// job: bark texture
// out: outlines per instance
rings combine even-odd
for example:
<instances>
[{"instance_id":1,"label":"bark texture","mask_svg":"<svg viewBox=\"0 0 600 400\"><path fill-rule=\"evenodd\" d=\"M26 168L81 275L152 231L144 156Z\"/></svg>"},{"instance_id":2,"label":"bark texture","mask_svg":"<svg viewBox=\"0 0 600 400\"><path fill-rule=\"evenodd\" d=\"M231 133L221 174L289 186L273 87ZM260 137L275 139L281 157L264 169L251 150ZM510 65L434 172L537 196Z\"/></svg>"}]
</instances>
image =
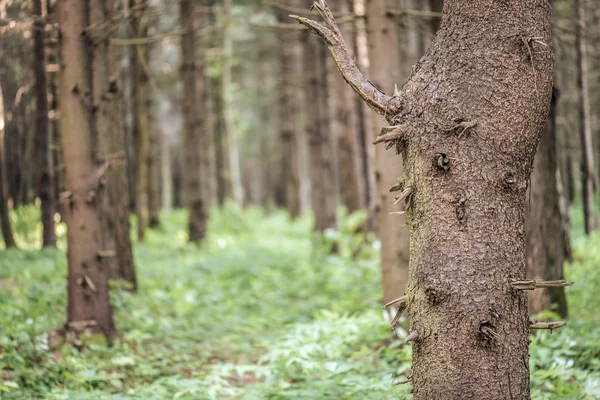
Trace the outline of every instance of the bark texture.
<instances>
[{"instance_id":1,"label":"bark texture","mask_svg":"<svg viewBox=\"0 0 600 400\"><path fill-rule=\"evenodd\" d=\"M41 0L33 0L34 13L38 18L34 23L34 63L33 67L35 74L36 132L36 147L38 152L37 157L39 169L37 186L37 190L41 203L41 219L43 227L42 238L42 246L47 247L54 247L56 243L54 216L56 212L55 181L53 154L50 146L51 142L48 115L49 108L48 103L48 88L46 72L45 41L45 24L42 18L45 14Z\"/></svg>"},{"instance_id":2,"label":"bark texture","mask_svg":"<svg viewBox=\"0 0 600 400\"><path fill-rule=\"evenodd\" d=\"M184 140L184 161L185 165L184 170L186 205L189 209L189 240L193 242L200 242L206 234L207 215L202 190L201 161L202 135L200 118L198 114L196 56L196 43L193 29L194 13L194 0L180 0L180 25L185 32L181 39L181 55L182 59L181 68L183 83L183 109L185 129Z\"/></svg>"},{"instance_id":3,"label":"bark texture","mask_svg":"<svg viewBox=\"0 0 600 400\"><path fill-rule=\"evenodd\" d=\"M90 124L90 103L91 91L87 58L89 51L86 44L86 37L82 34L86 26L86 4L78 0L65 0L57 3L57 14L61 38L60 47L60 101L62 112L60 122L65 168L66 191L62 196L65 202L65 211L68 230L67 234L68 252L68 305L67 328L73 330L91 329L102 332L107 338L112 339L116 333L112 317L112 310L109 298L107 269L103 262L102 247L102 230L99 211L103 190L101 182L102 168L94 164L92 153L92 134Z\"/></svg>"},{"instance_id":4,"label":"bark texture","mask_svg":"<svg viewBox=\"0 0 600 400\"><path fill-rule=\"evenodd\" d=\"M377 146L375 150L376 204L375 212L378 236L381 243L380 255L381 259L383 295L383 304L401 296L404 292L408 278L409 254L409 233L404 215L389 215L402 210L402 205L394 205L395 193L390 193L389 188L398 182L404 171L402 157L388 151L382 146ZM393 91L396 84L400 87L407 79L410 69L404 68L401 59L400 52L406 52L401 47L397 23L394 17L387 14L387 10L393 5L391 1L366 0L367 29L370 60L373 60L369 70L369 77L376 86L387 92ZM371 138L376 135L386 123L380 115L371 112L373 130Z\"/></svg>"},{"instance_id":5,"label":"bark texture","mask_svg":"<svg viewBox=\"0 0 600 400\"><path fill-rule=\"evenodd\" d=\"M324 39L335 58L340 71L361 98L386 118L392 128L383 130L377 141L396 148L404 155L404 172L399 185L408 208L408 223L411 234L410 272L406 293L406 305L411 323L409 339L413 342L413 391L415 399L529 399L528 337L530 332L526 294L512 288L511 281L526 278L525 228L526 192L535 152L547 115L551 97L554 64L550 25L550 4L545 0L524 0L485 2L466 0L446 0L439 31L429 51L419 63L401 92L387 97L358 71L323 0L314 5L325 19L326 27L300 17L295 18Z\"/></svg>"},{"instance_id":6,"label":"bark texture","mask_svg":"<svg viewBox=\"0 0 600 400\"><path fill-rule=\"evenodd\" d=\"M586 42L586 38L585 5L583 0L575 0L574 5L577 18L576 25L576 46L578 79L577 81L579 101L579 111L580 135L582 154L581 163L583 198L585 231L588 236L595 227L594 200L594 191L595 187L594 176L593 147L590 114L590 106L588 76L588 62Z\"/></svg>"},{"instance_id":7,"label":"bark texture","mask_svg":"<svg viewBox=\"0 0 600 400\"><path fill-rule=\"evenodd\" d=\"M563 279L563 265L569 245L565 243L565 236L563 230L563 210L560 205L560 199L558 187L559 181L556 140L556 115L555 111L557 91L555 89L549 116L542 136L534 162L530 188L530 206L526 221L527 253L528 274L530 279L549 281ZM564 287L553 287L529 291L529 314L536 314L544 310L553 310L563 317L567 317L567 304Z\"/></svg>"}]
</instances>

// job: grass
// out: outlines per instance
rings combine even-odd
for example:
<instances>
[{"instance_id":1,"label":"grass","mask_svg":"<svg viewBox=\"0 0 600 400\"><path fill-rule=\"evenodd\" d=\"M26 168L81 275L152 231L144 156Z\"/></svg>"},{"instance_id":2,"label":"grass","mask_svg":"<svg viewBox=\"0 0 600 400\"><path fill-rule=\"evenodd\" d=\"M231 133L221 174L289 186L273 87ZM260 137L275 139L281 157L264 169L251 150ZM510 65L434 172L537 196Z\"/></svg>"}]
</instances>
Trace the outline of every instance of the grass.
<instances>
[{"instance_id":1,"label":"grass","mask_svg":"<svg viewBox=\"0 0 600 400\"><path fill-rule=\"evenodd\" d=\"M376 246L361 235L352 234L364 215L344 216L340 232L330 232L319 242L311 236L309 218L293 221L283 212L268 214L254 207L243 211L230 205L211 214L209 236L201 248L186 243L185 213L180 211L162 216L162 229L150 232L145 243L134 245L141 291L134 295L115 289L112 294L116 323L123 337L111 347L91 343L80 349L58 343L49 333L64 322L66 268L63 236L58 250L34 250L40 227L35 208L19 210L16 216L21 222L15 229L19 242L30 251L3 251L0 257L0 398L6 399L410 399L410 385L392 385L410 368L411 348L403 345L404 330L391 335L379 309L380 275ZM532 390L534 399L592 399L600 397L600 332L597 328L600 282L600 234L576 243L574 260L566 269L568 277L579 283L567 289L571 316L569 324L552 335L542 331L532 336ZM340 253L331 256L327 249L337 241Z\"/></svg>"}]
</instances>

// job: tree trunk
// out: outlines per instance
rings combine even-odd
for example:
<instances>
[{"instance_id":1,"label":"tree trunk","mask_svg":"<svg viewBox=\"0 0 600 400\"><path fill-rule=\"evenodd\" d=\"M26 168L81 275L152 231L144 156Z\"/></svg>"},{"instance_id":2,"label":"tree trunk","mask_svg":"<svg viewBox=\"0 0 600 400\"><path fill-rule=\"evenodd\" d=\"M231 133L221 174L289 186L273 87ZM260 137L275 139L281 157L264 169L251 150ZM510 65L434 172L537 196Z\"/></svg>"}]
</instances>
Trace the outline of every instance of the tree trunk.
<instances>
[{"instance_id":1,"label":"tree trunk","mask_svg":"<svg viewBox=\"0 0 600 400\"><path fill-rule=\"evenodd\" d=\"M526 192L535 152L547 115L551 97L553 74L549 2L540 0L514 0L510 2L476 2L465 0L446 0L440 28L432 45L400 93L390 96L383 94L359 72L348 52L325 2L314 4L325 17L327 27L296 17L326 41L343 75L359 95L391 124L375 141L398 149L404 157L404 171L397 189L402 190L398 200L406 202L411 236L410 271L405 300L410 322L410 334L406 339L413 342L413 399L530 399L528 355L529 324L526 293L513 287L512 282L526 278L525 230ZM378 63L384 63L383 58L372 58Z\"/></svg>"},{"instance_id":2,"label":"tree trunk","mask_svg":"<svg viewBox=\"0 0 600 400\"><path fill-rule=\"evenodd\" d=\"M159 215L160 211L160 198L161 194L160 187L160 165L159 161L160 145L160 133L158 125L154 122L154 110L149 113L151 123L149 125L150 130L149 133L150 138L149 139L150 148L148 160L148 197L149 227L152 228L158 228L160 225L160 219Z\"/></svg>"},{"instance_id":3,"label":"tree trunk","mask_svg":"<svg viewBox=\"0 0 600 400\"><path fill-rule=\"evenodd\" d=\"M362 158L362 169L363 179L365 183L365 200L369 214L369 218L366 228L371 231L377 231L376 216L376 206L377 202L376 187L375 160L375 148L372 144L372 139L374 131L372 114L370 109L367 104L357 99L359 104L358 115L360 126L360 131ZM367 22L365 4L365 0L354 0L353 8L355 17L357 62L358 66L365 74L369 74L370 66L368 45Z\"/></svg>"},{"instance_id":4,"label":"tree trunk","mask_svg":"<svg viewBox=\"0 0 600 400\"><path fill-rule=\"evenodd\" d=\"M242 179L241 163L239 141L237 135L233 111L232 63L233 53L232 26L231 22L232 0L223 0L223 46L222 69L223 114L225 133L227 140L229 163L229 171L230 175L233 199L238 205L243 206L244 202L244 191Z\"/></svg>"},{"instance_id":5,"label":"tree trunk","mask_svg":"<svg viewBox=\"0 0 600 400\"><path fill-rule=\"evenodd\" d=\"M281 34L279 38L280 44L279 49L280 67L278 92L280 96L279 107L279 148L280 164L276 189L277 204L287 209L294 218L300 215L300 183L297 144L298 140L299 116L296 92L300 85L298 81L299 67L294 45L299 39L299 33L292 31ZM279 22L284 23L289 19L288 12L277 10L277 18ZM294 2L287 2L292 6L297 4Z\"/></svg>"},{"instance_id":6,"label":"tree trunk","mask_svg":"<svg viewBox=\"0 0 600 400\"><path fill-rule=\"evenodd\" d=\"M137 282L131 244L129 213L129 199L126 150L125 145L125 125L122 120L123 116L121 96L120 53L118 48L109 46L109 37L103 36L94 45L92 70L93 86L93 100L95 107L94 119L97 138L97 161L104 166L104 173L101 179L105 182L106 194L102 199L101 219L103 235L102 241L104 250L115 254L104 261L112 279L124 279L132 284L133 290L137 290ZM105 20L111 11L115 11L115 0L89 0L90 24L100 23Z\"/></svg>"},{"instance_id":7,"label":"tree trunk","mask_svg":"<svg viewBox=\"0 0 600 400\"><path fill-rule=\"evenodd\" d=\"M304 71L307 77L306 93L308 128L310 148L311 180L311 186L312 202L315 219L314 230L322 233L326 228L336 228L336 217L334 165L332 159L334 150L332 146L333 140L330 128L329 110L327 103L327 80L326 55L322 46L314 41L311 36L310 40L305 40Z\"/></svg>"},{"instance_id":8,"label":"tree trunk","mask_svg":"<svg viewBox=\"0 0 600 400\"><path fill-rule=\"evenodd\" d=\"M33 6L35 15L39 18L34 23L34 63L33 68L35 72L36 124L36 145L38 153L37 157L39 168L37 187L38 194L41 201L41 219L43 227L42 238L43 247L56 247L56 239L54 218L56 211L56 206L53 153L50 145L51 141L48 116L48 89L46 71L45 43L45 23L42 18L46 15L46 10L42 10L42 0L34 0Z\"/></svg>"},{"instance_id":9,"label":"tree trunk","mask_svg":"<svg viewBox=\"0 0 600 400\"><path fill-rule=\"evenodd\" d=\"M338 142L339 156L339 177L342 203L352 212L366 208L365 180L362 174L361 144L358 129L359 125L356 100L350 87L348 87L341 77L332 72L332 89L338 96L331 96L334 106L334 114L332 131ZM353 43L353 25L345 24L341 27L342 35L350 39L348 43ZM338 9L342 14L349 14L352 9L352 1L344 0L339 4Z\"/></svg>"},{"instance_id":10,"label":"tree trunk","mask_svg":"<svg viewBox=\"0 0 600 400\"><path fill-rule=\"evenodd\" d=\"M18 207L19 195L19 189L21 185L21 169L19 168L21 152L20 139L21 133L20 133L18 117L18 106L15 104L18 91L18 83L12 69L4 67L0 74L0 84L2 85L4 105L4 145L6 149L11 149L11 151L4 154L4 160L6 199L11 205L9 208L13 209ZM17 149L17 151L12 150Z\"/></svg>"},{"instance_id":11,"label":"tree trunk","mask_svg":"<svg viewBox=\"0 0 600 400\"><path fill-rule=\"evenodd\" d=\"M376 147L375 167L377 202L376 211L377 231L381 246L380 252L382 271L383 303L386 303L401 296L404 292L408 277L409 251L409 232L406 226L406 217L399 215L390 216L390 213L400 211L402 207L394 204L395 193L389 193L389 188L398 182L403 175L404 169L401 157L380 146ZM394 90L395 85L399 85L406 80L409 69L403 69L399 53L401 49L396 20L386 12L391 5L389 1L375 1L371 0L366 2L366 8L370 65L369 75L376 86L387 92ZM378 115L372 113L374 132L378 133L384 125L383 119Z\"/></svg>"},{"instance_id":12,"label":"tree trunk","mask_svg":"<svg viewBox=\"0 0 600 400\"><path fill-rule=\"evenodd\" d=\"M180 0L180 25L185 32L181 38L181 70L183 82L183 109L185 129L184 138L184 177L185 181L184 190L186 198L186 205L189 209L189 240L193 242L199 242L206 236L207 214L202 189L202 169L201 151L203 143L202 136L202 122L198 107L197 75L196 66L196 42L193 27L195 9L193 0Z\"/></svg>"},{"instance_id":13,"label":"tree trunk","mask_svg":"<svg viewBox=\"0 0 600 400\"><path fill-rule=\"evenodd\" d=\"M579 99L579 114L580 132L582 155L582 162L581 167L582 173L583 205L584 211L585 231L588 236L595 227L594 202L594 172L593 151L591 127L588 82L588 67L586 43L586 37L585 8L583 0L575 0L574 5L577 18L576 27L576 39L578 78L577 82Z\"/></svg>"},{"instance_id":14,"label":"tree trunk","mask_svg":"<svg viewBox=\"0 0 600 400\"><path fill-rule=\"evenodd\" d=\"M549 116L535 157L530 188L530 208L526 220L527 256L528 275L530 279L543 280L562 280L566 246L564 242L562 213L558 189L558 169L556 139L556 115L555 111L557 91L555 89ZM563 317L567 317L567 305L564 287L554 287L535 290L529 292L529 312L533 314L552 309Z\"/></svg>"},{"instance_id":15,"label":"tree trunk","mask_svg":"<svg viewBox=\"0 0 600 400\"><path fill-rule=\"evenodd\" d=\"M66 203L67 240L68 246L68 305L67 328L74 331L89 330L102 332L110 341L116 334L109 297L108 277L103 258L102 239L103 235L99 209L103 195L102 168L94 164L92 153L92 136L89 113L93 110L89 108L90 82L88 70L86 38L83 34L86 26L86 3L79 0L63 0L58 3L57 15L61 38L60 47L61 70L59 94L62 112L60 120L66 179L66 191L62 196Z\"/></svg>"},{"instance_id":16,"label":"tree trunk","mask_svg":"<svg viewBox=\"0 0 600 400\"><path fill-rule=\"evenodd\" d=\"M0 226L4 242L6 248L15 247L15 243L9 217L9 210L7 202L6 194L4 158L4 136L5 134L4 127L1 127L0 132ZM0 86L0 117L5 124L6 119L6 115L4 111L4 98L2 89Z\"/></svg>"}]
</instances>

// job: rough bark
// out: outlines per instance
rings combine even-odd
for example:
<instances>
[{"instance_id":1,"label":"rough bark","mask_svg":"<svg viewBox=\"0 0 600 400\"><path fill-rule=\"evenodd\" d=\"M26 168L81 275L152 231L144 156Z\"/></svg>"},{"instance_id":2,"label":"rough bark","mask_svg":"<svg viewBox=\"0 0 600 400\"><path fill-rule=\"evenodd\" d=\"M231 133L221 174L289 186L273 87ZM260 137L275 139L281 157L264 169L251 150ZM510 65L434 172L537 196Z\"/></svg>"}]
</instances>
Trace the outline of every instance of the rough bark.
<instances>
[{"instance_id":1,"label":"rough bark","mask_svg":"<svg viewBox=\"0 0 600 400\"><path fill-rule=\"evenodd\" d=\"M102 168L94 164L92 152L92 133L90 123L90 105L91 87L89 75L87 55L89 51L84 33L86 25L86 3L78 0L65 0L58 3L57 14L61 38L60 47L60 101L62 112L60 119L63 155L65 165L66 191L61 197L64 201L67 226L68 290L68 302L67 329L78 331L85 329L102 332L109 340L115 336L116 332L113 322L111 305L109 299L108 276L102 250L102 230L99 210L103 195Z\"/></svg>"},{"instance_id":2,"label":"rough bark","mask_svg":"<svg viewBox=\"0 0 600 400\"><path fill-rule=\"evenodd\" d=\"M511 287L512 280L523 280L526 275L525 237L526 189L530 177L535 151L548 113L553 81L553 53L551 45L550 6L546 0L516 0L508 2L475 2L468 0L446 0L440 28L428 53L418 64L401 92L388 97L376 88L357 70L325 5L322 0L315 5L325 18L326 27L298 17L299 21L324 39L335 58L342 75L370 106L385 117L392 128L384 130L377 140L400 150L404 157L404 170L399 187L408 209L408 223L411 235L410 273L406 293L406 301L411 333L407 339L413 342L413 391L415 399L493 399L508 398L529 399L528 337L530 332L526 294Z\"/></svg>"},{"instance_id":3,"label":"rough bark","mask_svg":"<svg viewBox=\"0 0 600 400\"><path fill-rule=\"evenodd\" d=\"M232 0L223 0L223 46L222 69L222 87L223 113L224 129L227 142L231 191L233 199L238 205L243 206L244 202L244 189L242 180L241 159L239 140L237 135L233 111L232 63L233 53L232 26L231 22Z\"/></svg>"},{"instance_id":4,"label":"rough bark","mask_svg":"<svg viewBox=\"0 0 600 400\"><path fill-rule=\"evenodd\" d=\"M38 195L41 201L41 219L43 227L42 238L42 246L47 247L55 247L56 239L54 217L56 212L55 179L53 157L53 153L50 145L51 141L48 116L48 88L46 72L45 41L45 24L42 19L46 14L42 7L42 0L33 0L34 14L39 18L34 21L34 51L35 91L36 113L36 142L38 166L39 170L37 188Z\"/></svg>"},{"instance_id":5,"label":"rough bark","mask_svg":"<svg viewBox=\"0 0 600 400\"><path fill-rule=\"evenodd\" d=\"M207 213L202 191L201 150L203 144L202 135L202 121L198 111L196 51L197 47L193 28L194 16L194 0L180 0L180 25L185 32L181 38L181 71L183 83L183 112L185 129L184 138L184 190L186 198L186 205L189 209L189 240L193 242L199 242L206 236Z\"/></svg>"},{"instance_id":6,"label":"rough bark","mask_svg":"<svg viewBox=\"0 0 600 400\"><path fill-rule=\"evenodd\" d=\"M329 123L329 110L327 104L327 81L326 56L321 45L312 38L304 41L305 47L304 64L303 68L308 80L306 87L306 101L311 168L311 186L312 202L315 219L314 230L322 233L326 228L336 228L336 208L334 190L334 172L332 159L333 151L333 140Z\"/></svg>"},{"instance_id":7,"label":"rough bark","mask_svg":"<svg viewBox=\"0 0 600 400\"><path fill-rule=\"evenodd\" d=\"M576 31L577 69L578 75L577 84L579 100L579 113L580 135L582 154L581 163L582 194L585 227L585 231L588 236L595 227L594 202L594 173L593 150L590 114L590 106L588 82L588 64L586 42L586 38L585 5L583 0L575 0L574 5L577 18L576 25Z\"/></svg>"},{"instance_id":8,"label":"rough bark","mask_svg":"<svg viewBox=\"0 0 600 400\"><path fill-rule=\"evenodd\" d=\"M535 158L531 180L529 200L530 207L526 219L527 259L528 275L530 279L549 281L563 279L563 263L566 257L565 250L569 247L564 244L563 221L558 186L558 170L556 139L556 94L554 94L549 116ZM564 287L554 287L529 291L529 310L530 314L536 314L544 310L553 310L563 317L567 317L567 305Z\"/></svg>"},{"instance_id":9,"label":"rough bark","mask_svg":"<svg viewBox=\"0 0 600 400\"><path fill-rule=\"evenodd\" d=\"M123 279L131 284L134 291L138 288L133 257L130 234L128 177L127 172L127 159L125 145L125 125L123 121L121 94L120 55L118 48L109 45L109 36L102 32L99 36L91 34L90 38L93 42L92 72L93 102L95 107L94 120L97 139L97 147L96 158L99 164L103 165L104 172L101 178L105 184L106 194L102 199L101 213L103 251L115 253L106 259L104 264L112 279ZM115 9L115 0L90 0L89 5L90 25L104 21Z\"/></svg>"},{"instance_id":10,"label":"rough bark","mask_svg":"<svg viewBox=\"0 0 600 400\"><path fill-rule=\"evenodd\" d=\"M377 224L377 231L381 246L380 252L382 272L383 304L401 296L404 292L408 277L409 253L409 232L406 226L406 217L401 215L390 215L390 213L400 211L402 206L394 205L395 193L390 193L388 189L402 177L404 170L401 157L389 151L382 146L376 146L375 167L377 202L375 212ZM399 39L397 23L393 16L388 15L386 10L393 5L388 1L367 0L366 5L369 52L369 57L372 61L369 70L369 77L376 86L387 92L394 90L395 85L400 85L407 79L410 69L403 68L399 51L403 51ZM385 124L384 120L378 115L372 112L372 119L373 133L377 134Z\"/></svg>"}]
</instances>

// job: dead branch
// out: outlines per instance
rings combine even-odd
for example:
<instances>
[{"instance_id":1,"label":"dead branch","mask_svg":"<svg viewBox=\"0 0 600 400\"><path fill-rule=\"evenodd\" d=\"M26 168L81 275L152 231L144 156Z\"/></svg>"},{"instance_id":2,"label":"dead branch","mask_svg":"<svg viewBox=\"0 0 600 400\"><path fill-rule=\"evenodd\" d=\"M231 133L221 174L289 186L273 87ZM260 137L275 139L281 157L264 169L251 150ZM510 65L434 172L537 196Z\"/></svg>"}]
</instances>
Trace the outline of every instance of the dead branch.
<instances>
[{"instance_id":1,"label":"dead branch","mask_svg":"<svg viewBox=\"0 0 600 400\"><path fill-rule=\"evenodd\" d=\"M551 333L554 329L556 329L560 328L566 325L566 322L564 321L550 322L530 321L530 328L533 329L545 329L550 330Z\"/></svg>"},{"instance_id":2,"label":"dead branch","mask_svg":"<svg viewBox=\"0 0 600 400\"><path fill-rule=\"evenodd\" d=\"M533 290L539 288L560 287L571 286L574 282L569 282L562 280L546 281L536 280L526 280L522 281L515 281L511 283L512 287L517 290Z\"/></svg>"},{"instance_id":3,"label":"dead branch","mask_svg":"<svg viewBox=\"0 0 600 400\"><path fill-rule=\"evenodd\" d=\"M382 115L386 116L388 110L393 112L400 109L402 103L401 96L390 97L386 95L366 78L358 68L353 58L345 45L341 32L329 7L325 0L320 0L313 3L313 8L317 10L325 22L325 26L311 19L294 15L289 15L325 41L333 56L339 71L345 80L362 99L375 111Z\"/></svg>"}]
</instances>

